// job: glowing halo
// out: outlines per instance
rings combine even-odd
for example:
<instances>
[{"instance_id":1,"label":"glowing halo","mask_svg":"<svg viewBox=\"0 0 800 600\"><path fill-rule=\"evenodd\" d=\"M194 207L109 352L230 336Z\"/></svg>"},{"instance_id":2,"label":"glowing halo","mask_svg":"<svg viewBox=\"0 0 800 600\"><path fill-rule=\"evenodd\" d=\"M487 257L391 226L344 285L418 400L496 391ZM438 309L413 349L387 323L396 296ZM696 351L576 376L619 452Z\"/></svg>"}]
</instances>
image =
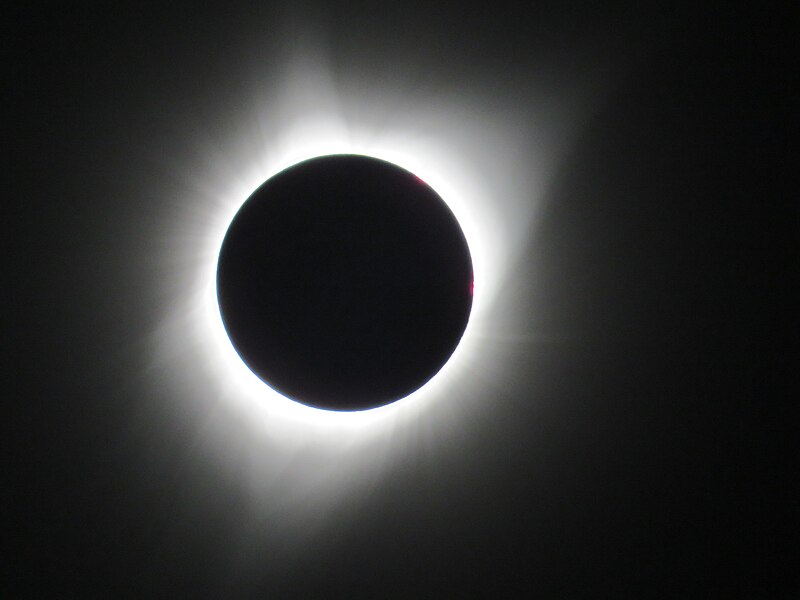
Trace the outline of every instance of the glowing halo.
<instances>
[{"instance_id":1,"label":"glowing halo","mask_svg":"<svg viewBox=\"0 0 800 600\"><path fill-rule=\"evenodd\" d=\"M497 203L486 193L487 184L476 184L476 165L466 165L455 144L451 147L441 141L403 135L381 135L351 127L344 131L331 125L335 120L329 117L312 126L307 119L299 128L289 127L278 136L279 142L260 158L241 165L242 172L228 181L216 181L212 188L221 188L203 219L204 231L192 233L198 243L191 297L183 308L203 356L203 368L233 402L245 410L251 423L276 424L306 435L316 432L326 435L337 431L348 434L369 429L374 433L386 424L413 420L429 405L448 393L449 384L468 375L477 363L492 360L480 349L481 339L476 334L491 318L492 303L503 283L503 265L515 237L497 230ZM228 226L243 202L267 179L288 167L307 159L328 154L361 154L389 161L417 175L438 193L454 213L468 241L474 268L474 293L472 313L461 341L452 356L435 377L420 389L403 399L387 406L362 412L337 412L310 408L286 398L271 389L245 366L231 344L224 329L217 304L215 282L218 253Z\"/></svg>"},{"instance_id":2,"label":"glowing halo","mask_svg":"<svg viewBox=\"0 0 800 600\"><path fill-rule=\"evenodd\" d=\"M205 321L209 326L209 338L214 340L219 360L244 395L251 398L260 398L265 410L274 418L277 413L284 419L308 422L313 427L330 425L349 428L375 425L386 419L396 418L413 403L423 404L445 392L445 382L464 373L468 367L462 347L474 346L475 341L470 334L472 328L468 324L461 341L451 357L440 371L420 389L400 400L384 406L366 411L330 411L306 406L285 397L272 389L248 369L232 346L223 325L217 301L216 286L216 259L207 270L205 283L200 287L204 289ZM387 149L366 148L338 141L325 144L326 154L294 152L291 157L279 162L265 173L262 180L257 181L248 192L237 196L240 200L231 199L226 204L226 214L220 213L218 223L225 225L217 228L213 237L215 250L209 249L208 254L217 257L227 228L243 202L267 179L289 167L314 157L335 154L357 154L382 159L402 167L418 176L440 194L456 216L464 231L473 256L475 285L473 310L477 312L487 308L480 303L484 295L480 292L482 269L486 263L484 255L486 245L481 243L480 230L469 218L469 213L463 200L464 194L436 173L435 169L416 160L411 156Z\"/></svg>"},{"instance_id":3,"label":"glowing halo","mask_svg":"<svg viewBox=\"0 0 800 600\"><path fill-rule=\"evenodd\" d=\"M519 384L519 358L534 349L537 341L529 310L537 300L532 282L536 265L528 244L550 184L580 122L575 113L581 109L578 92L554 114L552 96L542 94L542 105L503 103L484 89L441 90L434 95L400 87L391 91L353 79L334 81L325 56L288 57L282 74L249 72L234 96L238 103L216 107L212 113L191 110L172 119L170 137L176 148L162 142L153 153L163 172L153 191L159 203L146 243L148 275L148 290L159 313L147 346L146 391L140 413L150 426L156 413L168 439L186 440L186 457L241 490L248 510L241 516L249 531L242 539L270 552L308 554L313 536L357 516L358 510L390 476L396 486L425 469L445 478L445 465L477 449L497 419L521 408L506 390ZM228 227L242 204L268 178L301 161L329 154L360 154L388 161L417 175L445 201L458 221L469 247L474 273L473 301L467 328L449 360L431 380L408 397L374 410L339 412L311 408L281 396L250 371L233 348L222 323L215 291L218 254ZM535 390L530 391L525 410L537 409Z\"/></svg>"},{"instance_id":4,"label":"glowing halo","mask_svg":"<svg viewBox=\"0 0 800 600\"><path fill-rule=\"evenodd\" d=\"M528 134L509 112L486 113L461 96L422 99L401 93L387 119L385 97L333 84L325 71L302 61L285 75L285 85L260 86L255 102L242 104L215 121L223 137L197 139L196 123L186 123L193 142L189 157L170 167L180 178L158 249L161 295L169 305L156 332L151 361L174 392L172 402L190 418L206 415L203 435L224 461L242 443L257 455L252 484L261 489L281 473L284 463L312 455L319 461L305 460L301 481L284 488L286 492L327 482L320 502L344 486L328 482L334 471L342 479L363 478L410 449L445 444L478 411L489 410L497 390L497 375L504 367L503 329L519 336L519 314L496 310L498 299L527 241L545 183L558 149L542 134L532 150ZM218 254L228 226L244 201L267 179L298 162L328 154L359 154L386 160L415 174L439 194L455 215L469 245L474 270L474 297L469 323L456 350L438 374L416 392L390 405L362 412L337 412L308 407L279 395L248 369L229 342L217 305L215 285Z\"/></svg>"}]
</instances>

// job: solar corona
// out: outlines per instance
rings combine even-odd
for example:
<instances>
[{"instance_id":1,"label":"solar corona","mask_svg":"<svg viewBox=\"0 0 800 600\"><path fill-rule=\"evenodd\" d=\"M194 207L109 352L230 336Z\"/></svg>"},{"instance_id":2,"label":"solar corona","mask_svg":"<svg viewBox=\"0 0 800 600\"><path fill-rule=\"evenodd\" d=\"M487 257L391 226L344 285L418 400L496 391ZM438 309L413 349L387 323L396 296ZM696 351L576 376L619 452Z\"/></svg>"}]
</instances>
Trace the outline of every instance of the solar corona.
<instances>
[{"instance_id":1,"label":"solar corona","mask_svg":"<svg viewBox=\"0 0 800 600\"><path fill-rule=\"evenodd\" d=\"M341 456L341 470L361 481L386 460L395 460L431 427L453 431L491 406L492 380L506 367L503 340L512 331L518 311L500 302L508 285L514 286L519 253L524 249L542 190L539 165L514 159L526 152L509 113L478 114L459 97L421 104L404 95L409 102L384 121L379 98L332 87L328 74L299 58L279 85L265 88L243 112L220 111L221 133L212 139L189 138L192 157L177 157L168 167L177 187L163 196L163 228L152 231L153 291L163 298L161 318L152 336L150 367L161 371L172 396L169 405L187 418L207 422L207 441L221 457L233 456L231 445L250 439L264 481L271 481L285 461L304 456L303 484L329 477L331 470L311 468L309 456ZM252 259L240 260L249 244L235 232L253 232ZM343 171L338 192L319 178ZM418 208L404 216L392 208L392 200ZM337 205L340 212L335 227L321 216ZM371 238L358 232L383 232ZM306 211L302 218L289 207Z\"/></svg>"}]
</instances>

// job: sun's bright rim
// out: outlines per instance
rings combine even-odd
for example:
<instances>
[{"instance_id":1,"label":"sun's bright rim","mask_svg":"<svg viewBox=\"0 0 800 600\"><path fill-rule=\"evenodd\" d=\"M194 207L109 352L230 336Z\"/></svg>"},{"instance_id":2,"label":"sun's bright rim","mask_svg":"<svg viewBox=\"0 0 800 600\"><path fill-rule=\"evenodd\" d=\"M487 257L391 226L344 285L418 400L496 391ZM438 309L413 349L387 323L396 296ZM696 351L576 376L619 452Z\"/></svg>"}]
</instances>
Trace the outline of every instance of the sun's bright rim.
<instances>
[{"instance_id":1,"label":"sun's bright rim","mask_svg":"<svg viewBox=\"0 0 800 600\"><path fill-rule=\"evenodd\" d=\"M487 265L486 247L471 211L466 210L468 204L475 206L476 200L452 183L459 180L445 164L437 165L430 148L426 152L417 147L411 152L369 144L363 145L340 139L321 144L318 139L304 148L295 143L281 158L249 169L246 181L241 181L223 200L215 220L215 230L210 237L211 247L206 251L209 258L204 284L200 286L203 291L204 318L221 370L233 383L236 395L247 401L247 412L260 414L265 421L281 420L312 429L357 429L383 422L412 417L447 391L448 383L467 373L467 356L474 356L477 349L472 332L475 320L486 312L485 300L489 297L486 286L492 279L483 277ZM229 340L222 321L216 294L216 273L219 251L230 223L241 206L264 181L291 166L305 160L328 154L361 154L387 161L403 168L418 176L437 192L453 212L465 235L472 258L475 287L472 310L469 321L460 342L448 361L434 377L419 389L402 399L382 407L356 412L330 411L306 406L279 394L260 379L244 364Z\"/></svg>"}]
</instances>

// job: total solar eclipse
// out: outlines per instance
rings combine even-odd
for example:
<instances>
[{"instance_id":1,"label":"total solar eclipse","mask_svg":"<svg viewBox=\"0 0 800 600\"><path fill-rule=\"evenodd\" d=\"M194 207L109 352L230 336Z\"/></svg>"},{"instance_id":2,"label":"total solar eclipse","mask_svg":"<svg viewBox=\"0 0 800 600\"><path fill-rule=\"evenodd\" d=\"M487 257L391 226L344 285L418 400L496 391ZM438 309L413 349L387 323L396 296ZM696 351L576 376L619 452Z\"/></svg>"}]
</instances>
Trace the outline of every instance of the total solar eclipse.
<instances>
[{"instance_id":1,"label":"total solar eclipse","mask_svg":"<svg viewBox=\"0 0 800 600\"><path fill-rule=\"evenodd\" d=\"M432 188L404 168L376 158L358 155L328 155L301 162L269 178L245 202L234 217L223 239L217 266L217 299L227 335L242 360L263 382L286 397L311 407L340 411L361 411L385 405L407 396L428 382L449 359L465 331L472 304L472 262L465 236L449 207Z\"/></svg>"}]
</instances>

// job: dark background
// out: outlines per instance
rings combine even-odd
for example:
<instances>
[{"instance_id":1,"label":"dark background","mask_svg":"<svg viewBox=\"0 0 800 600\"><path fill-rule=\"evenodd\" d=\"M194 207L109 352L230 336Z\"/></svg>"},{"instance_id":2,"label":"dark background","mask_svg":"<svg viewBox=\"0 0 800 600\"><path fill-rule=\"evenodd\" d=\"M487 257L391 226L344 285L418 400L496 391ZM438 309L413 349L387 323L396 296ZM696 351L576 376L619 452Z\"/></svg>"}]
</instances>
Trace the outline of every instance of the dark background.
<instances>
[{"instance_id":1,"label":"dark background","mask_svg":"<svg viewBox=\"0 0 800 600\"><path fill-rule=\"evenodd\" d=\"M788 411L797 372L797 312L790 284L796 265L797 202L783 186L796 124L790 90L798 65L788 60L788 18L762 2L752 10L604 9L561 5L362 4L184 7L165 2L153 7L65 4L20 9L4 18L4 315L5 499L7 556L2 579L8 597L564 597L698 597L737 591L751 597L781 597L798 559L789 519L795 506L794 423ZM215 117L240 102L253 64L280 66L285 54L254 51L279 37L288 47L307 28L324 34L334 79L403 90L433 96L441 89L468 99L488 116L513 110L518 131L536 137L526 112L541 88L568 91L572 80L593 75L611 83L589 108L547 188L547 200L494 308L516 335L498 336L486 350L502 355L501 368L481 374L482 410L449 435L455 441L437 453L403 447L367 493L357 489L319 518L325 526L290 543L294 524L264 496L254 509L235 470L196 440L203 420L172 412L170 370L153 374L143 333L157 328L164 304L156 261L138 259L170 213L161 207L175 181L154 165L154 153L175 166L191 162L192 136L214 139L231 124ZM552 95L553 112L572 101L565 93Z\"/></svg>"}]
</instances>

